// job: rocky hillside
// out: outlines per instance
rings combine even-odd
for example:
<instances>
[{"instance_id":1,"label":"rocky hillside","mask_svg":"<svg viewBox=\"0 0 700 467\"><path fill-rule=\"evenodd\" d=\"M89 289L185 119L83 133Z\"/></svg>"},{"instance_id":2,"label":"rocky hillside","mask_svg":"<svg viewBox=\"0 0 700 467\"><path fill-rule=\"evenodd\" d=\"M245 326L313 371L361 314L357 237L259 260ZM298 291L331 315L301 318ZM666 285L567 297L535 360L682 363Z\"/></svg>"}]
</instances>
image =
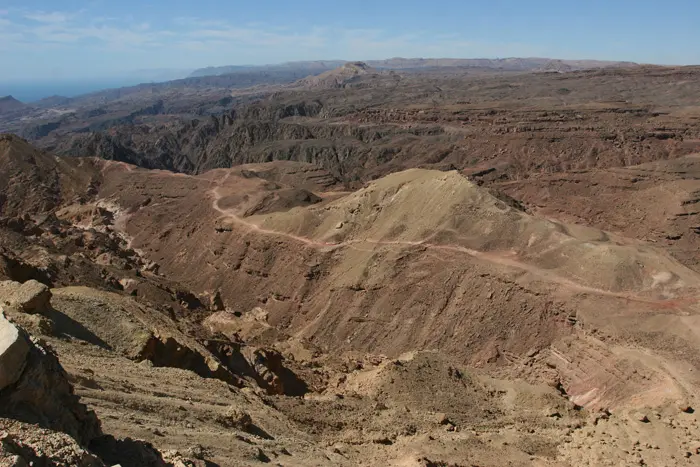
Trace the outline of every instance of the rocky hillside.
<instances>
[{"instance_id":1,"label":"rocky hillside","mask_svg":"<svg viewBox=\"0 0 700 467\"><path fill-rule=\"evenodd\" d=\"M511 422L514 410L500 393L501 384L480 373L469 371L458 361L436 353L404 354L399 360L365 353L328 354L312 342L272 325L265 303L241 314L223 290L194 292L168 278L163 266L147 259L149 253L131 248L127 241L128 216L147 206L168 205L167 197L182 190L172 179L190 184L196 201L201 182L207 202L219 176L230 178L241 198L230 192L220 206L235 206L242 215L265 214L318 204L324 199L343 196L333 178L316 167L292 164L247 166L234 173L214 172L197 179L156 171L144 171L119 163L94 161L103 179L97 193L90 199L67 199L54 209L39 204L32 216L2 217L1 237L7 246L6 273L13 277L0 283L0 368L0 460L8 465L95 466L120 464L157 466L254 465L275 462L285 465L339 465L453 462L467 455L479 462L495 461L489 443L529 438L531 429L541 430L546 448L509 447L501 456L524 466L532 455L553 458L559 430L546 414L556 412L564 420L579 420L573 405L549 387L523 385L515 393L538 402L531 416ZM6 164L12 187L15 168L47 155L28 152L23 141L6 141L14 157ZM439 392L454 395L448 401L425 392L422 382L426 377L436 382ZM475 423L482 425L477 444L464 451L464 439L474 437L464 430ZM142 204L138 178L153 177L145 186L155 190L151 201ZM36 182L53 188L54 173L40 171ZM118 196L105 194L131 179L135 184ZM13 205L26 195L8 190L8 203ZM227 224L214 222L208 226L226 232ZM504 422L513 429L512 433L500 434ZM58 172L71 165L57 164Z\"/></svg>"},{"instance_id":2,"label":"rocky hillside","mask_svg":"<svg viewBox=\"0 0 700 467\"><path fill-rule=\"evenodd\" d=\"M69 119L48 127L26 129L27 136L36 135L41 145L62 155L97 156L138 165L195 174L242 164L286 160L311 163L321 166L346 183L362 182L411 167L438 168L451 167L471 173L487 172L501 180L520 180L538 173L624 166L678 157L699 150L700 135L691 123L697 109L686 104L695 93L696 69L633 68L570 73L550 73L484 76L470 72L374 73L354 68L304 80L313 87L300 86L229 98L202 97L200 111L211 115L193 117L180 114L187 108L192 112L194 102L175 106L163 100L161 107L142 106L135 112L113 114L109 109L105 115Z\"/></svg>"},{"instance_id":3,"label":"rocky hillside","mask_svg":"<svg viewBox=\"0 0 700 467\"><path fill-rule=\"evenodd\" d=\"M0 136L0 465L288 466L355 465L437 466L446 465L532 466L669 465L697 462L699 380L697 295L700 287L697 202L700 185L696 116L694 68L659 68L490 76L429 70L422 74L377 72L355 65L326 75L328 84L246 93L202 104L197 95L130 104L127 96L77 112L46 131L41 143L71 156L59 156L14 136ZM200 102L206 117L178 113L188 102ZM101 130L78 130L104 124Z\"/></svg>"},{"instance_id":4,"label":"rocky hillside","mask_svg":"<svg viewBox=\"0 0 700 467\"><path fill-rule=\"evenodd\" d=\"M36 149L23 140L13 135L0 135L0 214L11 217L27 213L45 213L56 209L63 203L76 201L92 194L100 179L98 165L95 161L60 159Z\"/></svg>"}]
</instances>

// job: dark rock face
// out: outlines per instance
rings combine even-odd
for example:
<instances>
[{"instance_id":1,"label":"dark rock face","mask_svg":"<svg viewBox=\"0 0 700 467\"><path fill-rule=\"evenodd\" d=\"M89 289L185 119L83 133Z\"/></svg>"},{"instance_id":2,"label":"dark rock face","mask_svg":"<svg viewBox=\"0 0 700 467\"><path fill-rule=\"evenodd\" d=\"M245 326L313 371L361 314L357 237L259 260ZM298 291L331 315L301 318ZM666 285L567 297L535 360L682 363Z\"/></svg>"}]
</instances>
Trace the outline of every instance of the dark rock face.
<instances>
[{"instance_id":1,"label":"dark rock face","mask_svg":"<svg viewBox=\"0 0 700 467\"><path fill-rule=\"evenodd\" d=\"M129 100L91 103L59 123L39 120L24 129L39 145L60 155L98 157L191 174L243 164L282 160L314 163L348 184L367 181L411 167L438 169L448 167L467 172L485 180L520 180L534 174L624 166L679 157L700 150L698 129L673 113L662 113L653 109L681 107L697 88L689 78L698 77L699 69L610 69L574 72L512 74L429 66L421 62L418 71L387 71L382 64L368 68L355 64L292 84L236 91L220 88L208 94L196 87L180 93L145 95ZM569 65L547 61L541 69L566 71Z\"/></svg>"},{"instance_id":2,"label":"dark rock face","mask_svg":"<svg viewBox=\"0 0 700 467\"><path fill-rule=\"evenodd\" d=\"M234 113L206 119L154 127L142 126L117 128L108 135L101 133L76 134L53 149L60 154L74 156L98 155L102 158L121 161L147 168L162 169L188 173L202 173L212 169L251 163L259 163L282 160L311 163L326 169L339 179L346 181L358 180L366 176L366 168L387 163L402 153L416 155L422 151L424 143L421 138L441 135L445 132L439 127L400 129L387 127L365 128L352 125L327 125L320 123L295 123L293 117L316 117L324 110L319 102L273 107L253 107L243 117ZM405 148L395 147L405 143Z\"/></svg>"}]
</instances>

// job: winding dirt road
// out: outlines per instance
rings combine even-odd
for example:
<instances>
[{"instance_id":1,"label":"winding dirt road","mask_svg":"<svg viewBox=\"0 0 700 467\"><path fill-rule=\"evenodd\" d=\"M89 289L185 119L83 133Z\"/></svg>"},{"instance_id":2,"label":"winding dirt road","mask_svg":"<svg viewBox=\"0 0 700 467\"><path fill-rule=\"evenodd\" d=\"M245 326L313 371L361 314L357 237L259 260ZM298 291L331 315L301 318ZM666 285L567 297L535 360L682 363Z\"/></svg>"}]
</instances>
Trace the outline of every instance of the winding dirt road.
<instances>
[{"instance_id":1,"label":"winding dirt road","mask_svg":"<svg viewBox=\"0 0 700 467\"><path fill-rule=\"evenodd\" d=\"M221 187L231 175L229 171L209 192L213 198L212 208L223 216L250 231L258 234L285 238L313 248L336 249L347 247L360 251L368 252L373 250L357 248L357 245L365 245L411 247L421 247L434 251L465 254L478 259L514 269L531 274L539 279L559 286L570 292L618 298L627 301L650 305L655 308L672 309L698 302L696 298L689 297L674 299L664 299L658 300L641 297L631 294L619 293L583 285L533 265L525 263L498 253L477 251L457 245L432 244L426 240L415 241L399 240L379 240L369 239L351 240L334 243L325 242L285 232L264 228L242 218L230 209L221 208L219 203L223 196L220 192Z\"/></svg>"}]
</instances>

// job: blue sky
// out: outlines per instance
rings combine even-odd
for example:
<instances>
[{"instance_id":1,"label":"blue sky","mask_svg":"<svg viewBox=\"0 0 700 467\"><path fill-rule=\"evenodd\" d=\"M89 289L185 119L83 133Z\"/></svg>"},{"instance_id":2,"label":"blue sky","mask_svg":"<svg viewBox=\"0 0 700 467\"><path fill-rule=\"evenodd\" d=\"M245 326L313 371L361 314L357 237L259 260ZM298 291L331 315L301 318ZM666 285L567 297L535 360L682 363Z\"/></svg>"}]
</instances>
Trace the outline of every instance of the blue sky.
<instances>
[{"instance_id":1,"label":"blue sky","mask_svg":"<svg viewBox=\"0 0 700 467\"><path fill-rule=\"evenodd\" d=\"M94 79L132 75L136 69L183 69L234 64L259 64L316 59L376 59L394 57L454 57L458 58L528 56L625 60L667 64L700 63L700 29L696 26L700 13L700 0L529 0L377 0L371 1L259 0L0 0L0 82Z\"/></svg>"}]
</instances>

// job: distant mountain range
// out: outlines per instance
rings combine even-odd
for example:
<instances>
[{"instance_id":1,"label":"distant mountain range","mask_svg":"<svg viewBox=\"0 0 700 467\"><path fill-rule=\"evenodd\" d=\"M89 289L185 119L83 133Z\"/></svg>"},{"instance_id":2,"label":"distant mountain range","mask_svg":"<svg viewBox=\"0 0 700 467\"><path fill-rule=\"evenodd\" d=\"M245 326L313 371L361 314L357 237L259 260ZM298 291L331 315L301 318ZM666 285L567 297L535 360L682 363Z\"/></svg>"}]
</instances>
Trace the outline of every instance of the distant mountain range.
<instances>
[{"instance_id":1,"label":"distant mountain range","mask_svg":"<svg viewBox=\"0 0 700 467\"><path fill-rule=\"evenodd\" d=\"M47 108L75 103L79 101L100 99L111 100L135 93L159 93L185 88L242 88L260 85L283 85L342 68L345 64L364 63L373 70L380 71L389 70L420 71L434 69L470 70L514 72L567 72L589 69L638 66L634 62L589 60L563 60L544 58L464 59L446 58L390 58L383 60L372 60L361 62L338 60L299 61L265 65L238 65L201 68L189 74L184 70L142 70L114 77L115 81L95 82L52 82L0 84L0 95L14 96L12 104L6 97L0 104L0 113L18 112L22 110L16 103L29 103L36 108Z\"/></svg>"},{"instance_id":2,"label":"distant mountain range","mask_svg":"<svg viewBox=\"0 0 700 467\"><path fill-rule=\"evenodd\" d=\"M490 69L508 71L572 71L596 68L623 67L637 66L635 62L588 60L563 60L547 58L519 58L483 59L427 58L401 58L397 57L383 60L369 60L363 62L372 67L378 69L391 69L402 70L449 67L456 67ZM293 70L297 72L306 72L310 75L319 74L352 62L340 60L329 60L327 61L303 61L257 66L233 66L211 67L198 69L191 73L190 77L218 76L228 74L259 72L280 72Z\"/></svg>"},{"instance_id":3,"label":"distant mountain range","mask_svg":"<svg viewBox=\"0 0 700 467\"><path fill-rule=\"evenodd\" d=\"M210 76L215 76L236 73L263 72L288 72L292 70L298 73L305 72L310 75L313 74L319 74L325 71L337 68L348 62L341 60L329 60L327 61L300 61L266 65L239 65L215 67L208 67L195 70L188 76L191 78Z\"/></svg>"}]
</instances>

